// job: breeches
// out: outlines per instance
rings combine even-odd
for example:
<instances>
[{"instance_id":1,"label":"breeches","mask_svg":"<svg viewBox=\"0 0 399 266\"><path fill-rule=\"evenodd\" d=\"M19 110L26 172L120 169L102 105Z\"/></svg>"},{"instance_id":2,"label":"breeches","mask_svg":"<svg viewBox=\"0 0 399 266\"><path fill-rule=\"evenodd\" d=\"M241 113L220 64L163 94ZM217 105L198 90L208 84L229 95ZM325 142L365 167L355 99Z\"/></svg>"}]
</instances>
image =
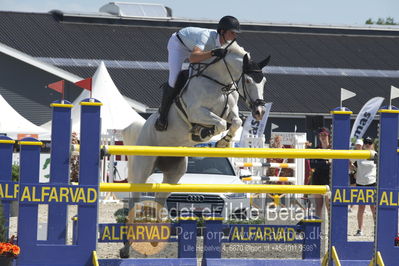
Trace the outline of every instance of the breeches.
<instances>
[{"instance_id":1,"label":"breeches","mask_svg":"<svg viewBox=\"0 0 399 266\"><path fill-rule=\"evenodd\" d=\"M179 73L181 71L184 61L190 56L191 52L186 47L182 45L178 38L176 37L176 33L174 33L170 38L167 45L168 53L169 76L168 82L170 87L174 87Z\"/></svg>"}]
</instances>

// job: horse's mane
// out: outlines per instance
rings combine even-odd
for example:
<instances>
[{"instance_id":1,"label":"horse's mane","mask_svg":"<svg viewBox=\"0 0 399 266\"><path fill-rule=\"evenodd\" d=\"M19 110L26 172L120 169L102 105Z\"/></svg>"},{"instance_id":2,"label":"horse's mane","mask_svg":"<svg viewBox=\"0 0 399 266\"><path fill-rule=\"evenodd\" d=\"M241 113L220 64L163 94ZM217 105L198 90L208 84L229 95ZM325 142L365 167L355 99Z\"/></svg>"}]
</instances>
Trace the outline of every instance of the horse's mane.
<instances>
[{"instance_id":1,"label":"horse's mane","mask_svg":"<svg viewBox=\"0 0 399 266\"><path fill-rule=\"evenodd\" d=\"M234 41L228 48L229 51L235 54L237 54L241 56L243 56L248 53L244 50L244 48L239 45L238 45L237 41ZM232 42L230 41L228 42L221 47L224 47L228 46L228 45Z\"/></svg>"}]
</instances>

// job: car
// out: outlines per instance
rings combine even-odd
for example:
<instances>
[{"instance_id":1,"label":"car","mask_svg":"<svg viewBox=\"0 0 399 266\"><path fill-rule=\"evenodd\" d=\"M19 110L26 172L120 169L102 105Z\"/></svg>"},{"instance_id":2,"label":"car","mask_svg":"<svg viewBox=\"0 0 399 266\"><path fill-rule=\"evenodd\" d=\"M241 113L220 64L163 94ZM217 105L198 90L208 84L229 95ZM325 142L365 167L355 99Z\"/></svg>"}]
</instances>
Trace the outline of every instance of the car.
<instances>
[{"instance_id":1,"label":"car","mask_svg":"<svg viewBox=\"0 0 399 266\"><path fill-rule=\"evenodd\" d=\"M206 214L207 215L221 216L225 219L236 218L245 218L250 208L250 200L246 193L171 193L166 201L169 214L172 218L184 213L193 213L197 216L201 217ZM183 184L244 184L236 173L229 158L193 157L188 157L188 167L187 172L183 176L178 183ZM161 183L163 178L162 173L157 171L148 178L147 183ZM155 197L155 193L142 193L142 198L147 199Z\"/></svg>"}]
</instances>

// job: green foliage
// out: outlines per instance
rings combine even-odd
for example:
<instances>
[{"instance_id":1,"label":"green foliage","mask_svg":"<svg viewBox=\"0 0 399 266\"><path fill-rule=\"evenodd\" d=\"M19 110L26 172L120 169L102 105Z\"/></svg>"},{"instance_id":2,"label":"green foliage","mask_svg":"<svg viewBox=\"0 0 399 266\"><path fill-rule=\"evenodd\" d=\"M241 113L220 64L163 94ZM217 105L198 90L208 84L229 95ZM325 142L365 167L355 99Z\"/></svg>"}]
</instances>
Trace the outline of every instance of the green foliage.
<instances>
[{"instance_id":1,"label":"green foliage","mask_svg":"<svg viewBox=\"0 0 399 266\"><path fill-rule=\"evenodd\" d=\"M398 23L395 23L394 19L392 17L388 17L385 21L385 24L388 25L398 25Z\"/></svg>"},{"instance_id":2,"label":"green foliage","mask_svg":"<svg viewBox=\"0 0 399 266\"><path fill-rule=\"evenodd\" d=\"M121 208L117 210L114 214L115 220L116 218L117 223L126 223L128 222L128 218L129 210L128 208Z\"/></svg>"},{"instance_id":3,"label":"green foliage","mask_svg":"<svg viewBox=\"0 0 399 266\"><path fill-rule=\"evenodd\" d=\"M365 24L369 24L386 25L399 25L399 23L395 23L394 18L390 17L385 18L387 19L380 18L379 17L377 21L373 21L370 17L368 20L366 20Z\"/></svg>"},{"instance_id":4,"label":"green foliage","mask_svg":"<svg viewBox=\"0 0 399 266\"><path fill-rule=\"evenodd\" d=\"M3 205L0 201L0 243L3 243L8 241L8 238L6 234L7 232L7 227L5 225L6 221L4 215L3 209Z\"/></svg>"},{"instance_id":5,"label":"green foliage","mask_svg":"<svg viewBox=\"0 0 399 266\"><path fill-rule=\"evenodd\" d=\"M375 22L370 18L366 20L365 24L374 24Z\"/></svg>"},{"instance_id":6,"label":"green foliage","mask_svg":"<svg viewBox=\"0 0 399 266\"><path fill-rule=\"evenodd\" d=\"M13 164L12 167L12 181L17 182L19 181L20 170L20 166L16 164Z\"/></svg>"}]
</instances>

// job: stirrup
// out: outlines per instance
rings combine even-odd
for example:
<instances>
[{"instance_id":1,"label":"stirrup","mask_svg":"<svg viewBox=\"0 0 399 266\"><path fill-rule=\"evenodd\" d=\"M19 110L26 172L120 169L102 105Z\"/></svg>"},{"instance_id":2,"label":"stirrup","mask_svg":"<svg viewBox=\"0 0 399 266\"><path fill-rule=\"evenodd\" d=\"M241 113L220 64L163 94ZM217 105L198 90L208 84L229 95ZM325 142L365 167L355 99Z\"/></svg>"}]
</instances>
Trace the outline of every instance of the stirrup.
<instances>
[{"instance_id":1,"label":"stirrup","mask_svg":"<svg viewBox=\"0 0 399 266\"><path fill-rule=\"evenodd\" d=\"M162 122L160 118L158 117L154 125L155 129L158 131L164 131L166 130L168 126L168 122L167 121L163 122Z\"/></svg>"}]
</instances>

